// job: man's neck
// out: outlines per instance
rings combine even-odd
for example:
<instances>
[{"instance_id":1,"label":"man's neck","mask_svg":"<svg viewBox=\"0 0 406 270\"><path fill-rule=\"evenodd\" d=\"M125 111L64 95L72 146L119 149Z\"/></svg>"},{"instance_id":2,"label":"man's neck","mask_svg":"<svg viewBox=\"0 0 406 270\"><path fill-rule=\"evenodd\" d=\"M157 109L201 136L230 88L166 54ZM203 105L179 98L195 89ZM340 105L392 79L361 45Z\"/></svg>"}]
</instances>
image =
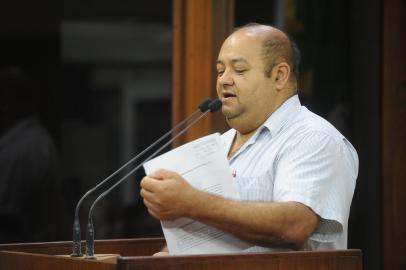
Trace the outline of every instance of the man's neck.
<instances>
[{"instance_id":1,"label":"man's neck","mask_svg":"<svg viewBox=\"0 0 406 270\"><path fill-rule=\"evenodd\" d=\"M263 124L283 103L291 97L297 94L294 92L287 95L288 96L282 98L278 103L277 101L277 106L273 109L271 113L266 115L263 121L262 120L260 124L256 124L254 128L249 128L246 123L248 122L244 121L244 125L239 126L237 125L232 126L235 130L236 128L236 134L235 136L232 144L229 151L228 156L230 158L250 139Z\"/></svg>"},{"instance_id":2,"label":"man's neck","mask_svg":"<svg viewBox=\"0 0 406 270\"><path fill-rule=\"evenodd\" d=\"M228 156L229 160L232 156L234 156L236 152L238 152L241 147L254 135L258 128L256 129L244 134L238 131L237 130L232 144L229 151Z\"/></svg>"},{"instance_id":3,"label":"man's neck","mask_svg":"<svg viewBox=\"0 0 406 270\"><path fill-rule=\"evenodd\" d=\"M236 138L244 144L246 142L253 136L259 127L257 127L257 128L247 133L242 133L238 131L236 133Z\"/></svg>"}]
</instances>

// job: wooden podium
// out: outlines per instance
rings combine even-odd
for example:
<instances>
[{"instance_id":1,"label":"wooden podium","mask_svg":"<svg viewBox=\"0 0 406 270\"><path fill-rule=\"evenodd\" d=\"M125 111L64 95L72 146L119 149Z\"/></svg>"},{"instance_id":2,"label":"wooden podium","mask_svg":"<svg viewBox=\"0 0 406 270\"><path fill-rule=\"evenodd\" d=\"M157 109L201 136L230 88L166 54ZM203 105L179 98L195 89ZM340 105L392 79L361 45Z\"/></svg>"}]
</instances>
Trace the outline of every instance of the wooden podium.
<instances>
[{"instance_id":1,"label":"wooden podium","mask_svg":"<svg viewBox=\"0 0 406 270\"><path fill-rule=\"evenodd\" d=\"M307 252L303 251L295 252L251 253L240 253L212 255L199 255L155 257L150 256L164 245L164 238L147 238L143 239L101 240L95 242L95 251L99 254L120 254L107 260L89 260L81 258L72 258L66 255L71 254L71 242L60 242L17 244L6 244L0 245L0 269L48 270L55 269L61 270L70 269L80 270L84 269L89 270L97 269L106 270L118 269L122 270L139 269L152 269L156 270L163 269L220 269L225 270L229 269L238 270L246 269L253 270L269 269L319 270L329 269L340 270L362 270L362 256L360 250L325 251L319 252Z\"/></svg>"}]
</instances>

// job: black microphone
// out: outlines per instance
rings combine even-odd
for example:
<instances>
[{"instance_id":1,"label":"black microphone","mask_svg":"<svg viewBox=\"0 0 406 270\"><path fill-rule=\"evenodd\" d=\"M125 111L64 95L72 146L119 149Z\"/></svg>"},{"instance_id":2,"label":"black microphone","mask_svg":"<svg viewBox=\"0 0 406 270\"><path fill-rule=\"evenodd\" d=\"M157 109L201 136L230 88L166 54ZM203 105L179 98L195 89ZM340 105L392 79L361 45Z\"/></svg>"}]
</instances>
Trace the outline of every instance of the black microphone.
<instances>
[{"instance_id":1,"label":"black microphone","mask_svg":"<svg viewBox=\"0 0 406 270\"><path fill-rule=\"evenodd\" d=\"M210 99L206 99L198 105L198 109L166 133L145 149L122 166L94 187L85 193L78 202L75 209L75 213L73 225L73 244L71 257L78 257L82 256L81 251L81 238L80 231L79 210L82 203L84 199L110 180L113 177L123 170L126 167L164 139L170 135L171 135L173 131L177 129L183 125L199 112L205 112L210 109L209 106L212 102Z\"/></svg>"},{"instance_id":2,"label":"black microphone","mask_svg":"<svg viewBox=\"0 0 406 270\"><path fill-rule=\"evenodd\" d=\"M89 212L87 228L86 241L86 258L91 259L95 259L94 252L94 228L93 224L92 217L93 210L96 204L104 197L108 194L120 184L129 176L139 169L147 162L154 157L166 147L198 122L203 118L210 112L214 112L220 109L222 105L221 100L216 99L208 105L208 109L201 115L183 129L166 143L157 150L147 158L143 162L137 166L100 195L96 199L91 206Z\"/></svg>"}]
</instances>

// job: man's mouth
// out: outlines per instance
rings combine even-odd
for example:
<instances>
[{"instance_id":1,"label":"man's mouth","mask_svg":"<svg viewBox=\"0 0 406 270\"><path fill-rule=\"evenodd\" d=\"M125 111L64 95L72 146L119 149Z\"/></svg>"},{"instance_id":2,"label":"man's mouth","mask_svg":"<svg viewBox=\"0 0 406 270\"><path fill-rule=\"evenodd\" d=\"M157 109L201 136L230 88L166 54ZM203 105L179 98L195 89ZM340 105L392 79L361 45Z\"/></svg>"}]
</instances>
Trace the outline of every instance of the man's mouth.
<instances>
[{"instance_id":1,"label":"man's mouth","mask_svg":"<svg viewBox=\"0 0 406 270\"><path fill-rule=\"evenodd\" d=\"M223 93L223 98L227 98L225 99L230 98L236 97L236 95L232 93Z\"/></svg>"}]
</instances>

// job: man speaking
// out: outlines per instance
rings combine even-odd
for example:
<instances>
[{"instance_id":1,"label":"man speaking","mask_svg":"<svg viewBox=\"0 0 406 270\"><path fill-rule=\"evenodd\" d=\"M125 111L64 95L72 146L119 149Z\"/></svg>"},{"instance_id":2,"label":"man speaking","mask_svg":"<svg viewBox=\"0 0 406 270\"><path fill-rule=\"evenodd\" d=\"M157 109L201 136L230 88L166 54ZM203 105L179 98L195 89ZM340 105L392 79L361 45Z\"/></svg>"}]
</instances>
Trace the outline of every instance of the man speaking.
<instances>
[{"instance_id":1,"label":"man speaking","mask_svg":"<svg viewBox=\"0 0 406 270\"><path fill-rule=\"evenodd\" d=\"M167 220L186 217L203 222L256 245L246 251L264 251L282 248L311 250L346 249L349 211L358 172L358 158L355 150L348 140L329 123L300 104L297 92L297 77L300 54L296 46L282 31L270 26L255 24L250 24L236 30L224 41L217 59L217 93L222 102L222 111L231 129L222 135L234 179L237 183L241 201L228 199L195 189L176 173L164 170L160 170L145 177L141 182L141 195L150 214L159 220Z\"/></svg>"}]
</instances>

